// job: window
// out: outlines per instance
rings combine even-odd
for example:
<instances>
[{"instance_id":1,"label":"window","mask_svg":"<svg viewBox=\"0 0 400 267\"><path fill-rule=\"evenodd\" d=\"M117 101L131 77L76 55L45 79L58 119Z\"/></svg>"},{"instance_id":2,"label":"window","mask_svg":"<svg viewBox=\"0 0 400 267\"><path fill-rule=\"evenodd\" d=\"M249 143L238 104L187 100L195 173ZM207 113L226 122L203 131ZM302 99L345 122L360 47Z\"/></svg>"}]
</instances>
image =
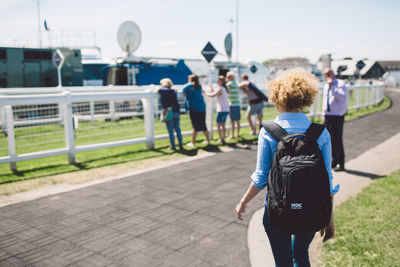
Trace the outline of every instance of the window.
<instances>
[{"instance_id":1,"label":"window","mask_svg":"<svg viewBox=\"0 0 400 267\"><path fill-rule=\"evenodd\" d=\"M51 60L52 58L52 53L51 51L35 50L24 50L24 59L27 60Z\"/></svg>"},{"instance_id":2,"label":"window","mask_svg":"<svg viewBox=\"0 0 400 267\"><path fill-rule=\"evenodd\" d=\"M7 59L7 54L5 49L0 49L0 59Z\"/></svg>"}]
</instances>

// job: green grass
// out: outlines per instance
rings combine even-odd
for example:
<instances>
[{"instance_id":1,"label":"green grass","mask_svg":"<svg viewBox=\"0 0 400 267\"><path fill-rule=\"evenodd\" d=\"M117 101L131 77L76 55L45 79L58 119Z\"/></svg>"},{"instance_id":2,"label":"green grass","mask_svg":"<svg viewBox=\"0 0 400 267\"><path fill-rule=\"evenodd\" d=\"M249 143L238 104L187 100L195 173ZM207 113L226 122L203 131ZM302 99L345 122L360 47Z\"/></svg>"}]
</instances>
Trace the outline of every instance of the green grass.
<instances>
[{"instance_id":1,"label":"green grass","mask_svg":"<svg viewBox=\"0 0 400 267\"><path fill-rule=\"evenodd\" d=\"M76 160L77 164L72 165L68 164L66 155L25 161L17 162L17 166L18 172L15 173L10 170L9 164L0 164L0 184L26 180L49 176L66 173L92 169L100 167L138 161L145 159L156 158L174 153L166 149L169 145L169 140L162 140L156 142L154 150L148 150L145 144L140 144L86 152L76 153ZM76 131L75 142L77 146L81 145L113 141L139 137L143 137L145 133L143 120L137 118L132 119L115 121L97 121L93 124L89 122L80 122L79 127ZM15 129L16 145L16 149L18 154L26 153L43 150L62 148L65 147L63 126L58 125L49 125L45 126L20 127ZM368 113L386 108L391 102L386 97L384 102L379 105L369 108L364 108L351 114L351 118L358 116L362 116ZM8 156L8 147L6 135L0 133L0 156ZM182 132L191 130L190 117L186 114L182 114L180 124ZM270 106L264 108L263 112L264 116L264 120L274 119L278 114L274 107ZM165 124L155 119L155 134L167 134ZM239 142L254 142L256 138L247 136L249 128L240 130L242 134ZM201 133L198 138L198 146L201 150L204 146L199 143L205 139ZM246 124L245 110L242 110L242 114L241 122ZM190 137L184 137L184 143L190 142ZM196 153L189 149L186 153L191 154ZM218 139L218 135L215 131L214 138ZM321 121L315 117L315 121Z\"/></svg>"},{"instance_id":2,"label":"green grass","mask_svg":"<svg viewBox=\"0 0 400 267\"><path fill-rule=\"evenodd\" d=\"M339 206L335 212L336 238L324 244L321 258L324 266L400 266L400 170L391 175L378 179L356 196Z\"/></svg>"}]
</instances>

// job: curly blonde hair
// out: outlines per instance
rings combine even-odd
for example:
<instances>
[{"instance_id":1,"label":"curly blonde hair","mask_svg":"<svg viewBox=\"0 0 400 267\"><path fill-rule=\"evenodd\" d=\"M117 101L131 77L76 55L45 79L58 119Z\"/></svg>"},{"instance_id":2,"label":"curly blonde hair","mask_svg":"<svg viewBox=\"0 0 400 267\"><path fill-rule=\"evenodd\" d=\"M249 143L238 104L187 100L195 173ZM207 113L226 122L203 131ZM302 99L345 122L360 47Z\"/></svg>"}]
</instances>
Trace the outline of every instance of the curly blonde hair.
<instances>
[{"instance_id":1,"label":"curly blonde hair","mask_svg":"<svg viewBox=\"0 0 400 267\"><path fill-rule=\"evenodd\" d=\"M318 79L311 73L303 69L290 69L292 70L285 71L280 75L276 78L270 81L267 85L270 91L269 100L277 106L284 107L288 111L299 109L309 106L313 103L314 98L318 93Z\"/></svg>"}]
</instances>

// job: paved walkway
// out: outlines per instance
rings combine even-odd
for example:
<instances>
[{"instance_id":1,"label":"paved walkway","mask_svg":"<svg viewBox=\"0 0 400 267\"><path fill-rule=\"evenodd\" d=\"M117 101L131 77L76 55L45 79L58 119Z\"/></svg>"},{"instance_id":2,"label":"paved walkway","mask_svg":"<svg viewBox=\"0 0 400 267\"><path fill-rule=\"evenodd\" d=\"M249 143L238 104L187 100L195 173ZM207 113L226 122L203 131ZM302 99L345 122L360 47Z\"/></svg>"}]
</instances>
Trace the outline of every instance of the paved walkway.
<instances>
[{"instance_id":1,"label":"paved walkway","mask_svg":"<svg viewBox=\"0 0 400 267\"><path fill-rule=\"evenodd\" d=\"M260 194L253 201L246 212L247 218L244 222L237 221L234 214L234 207L249 184L249 174L254 170L256 157L256 146L250 146L249 149L237 149L231 152L222 153L158 170L151 171L69 192L11 205L0 208L0 266L24 266L28 265L45 266L189 266L250 266L247 243L247 229L249 216L262 206L264 195ZM352 159L399 132L400 96L399 92L388 92L394 101L393 107L386 111L345 124L345 141L347 160Z\"/></svg>"}]
</instances>

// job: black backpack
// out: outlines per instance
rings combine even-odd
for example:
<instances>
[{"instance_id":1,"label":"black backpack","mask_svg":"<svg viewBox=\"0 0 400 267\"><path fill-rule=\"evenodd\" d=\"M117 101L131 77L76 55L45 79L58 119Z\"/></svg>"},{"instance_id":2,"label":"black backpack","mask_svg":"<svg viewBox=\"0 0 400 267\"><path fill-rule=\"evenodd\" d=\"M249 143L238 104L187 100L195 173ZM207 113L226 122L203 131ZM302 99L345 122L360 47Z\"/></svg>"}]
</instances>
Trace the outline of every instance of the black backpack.
<instances>
[{"instance_id":1,"label":"black backpack","mask_svg":"<svg viewBox=\"0 0 400 267\"><path fill-rule=\"evenodd\" d=\"M251 82L249 82L248 86L250 90L252 90L257 96L263 100L263 101L268 102L268 97L260 90Z\"/></svg>"},{"instance_id":2,"label":"black backpack","mask_svg":"<svg viewBox=\"0 0 400 267\"><path fill-rule=\"evenodd\" d=\"M268 132L278 143L271 166L268 183L267 208L268 214L272 225L281 233L298 234L315 232L326 227L329 222L331 217L332 205L329 182L329 177L325 167L322 152L317 144L317 140L324 129L324 126L312 123L305 134L289 134L276 123L272 121L268 121L262 125Z\"/></svg>"}]
</instances>

